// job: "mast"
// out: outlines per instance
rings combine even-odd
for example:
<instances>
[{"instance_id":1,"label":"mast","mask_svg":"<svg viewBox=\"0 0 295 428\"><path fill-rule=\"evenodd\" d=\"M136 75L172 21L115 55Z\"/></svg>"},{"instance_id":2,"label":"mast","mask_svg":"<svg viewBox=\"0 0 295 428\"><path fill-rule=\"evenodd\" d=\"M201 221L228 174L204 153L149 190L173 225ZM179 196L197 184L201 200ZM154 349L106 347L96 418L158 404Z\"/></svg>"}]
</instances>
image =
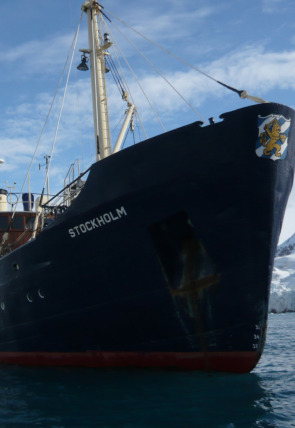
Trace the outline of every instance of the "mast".
<instances>
[{"instance_id":1,"label":"mast","mask_svg":"<svg viewBox=\"0 0 295 428\"><path fill-rule=\"evenodd\" d=\"M89 50L83 49L80 51L90 54L91 82L92 86L93 115L94 121L94 130L96 154L97 161L111 155L111 149L110 132L107 99L107 95L105 77L105 63L104 56L109 53L105 51L113 45L108 39L102 41L102 39L97 20L101 21L101 7L95 0L86 0L82 6L82 10L87 13L88 25Z\"/></svg>"}]
</instances>

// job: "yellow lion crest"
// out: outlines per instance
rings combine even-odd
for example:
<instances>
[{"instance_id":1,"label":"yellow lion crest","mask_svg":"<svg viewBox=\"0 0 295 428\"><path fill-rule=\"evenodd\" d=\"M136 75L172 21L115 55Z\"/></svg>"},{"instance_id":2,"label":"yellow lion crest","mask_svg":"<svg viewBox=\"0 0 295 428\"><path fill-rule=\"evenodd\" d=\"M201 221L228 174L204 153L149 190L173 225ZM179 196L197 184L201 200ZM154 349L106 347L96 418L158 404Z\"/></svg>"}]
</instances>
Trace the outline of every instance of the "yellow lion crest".
<instances>
[{"instance_id":1,"label":"yellow lion crest","mask_svg":"<svg viewBox=\"0 0 295 428\"><path fill-rule=\"evenodd\" d=\"M279 121L275 118L269 123L264 126L264 128L265 132L262 132L260 136L260 143L265 147L264 152L263 152L265 156L270 156L274 148L275 150L275 156L280 157L281 155L280 151L282 146L278 143L279 139L283 144L287 138L285 134L281 134L281 127Z\"/></svg>"}]
</instances>

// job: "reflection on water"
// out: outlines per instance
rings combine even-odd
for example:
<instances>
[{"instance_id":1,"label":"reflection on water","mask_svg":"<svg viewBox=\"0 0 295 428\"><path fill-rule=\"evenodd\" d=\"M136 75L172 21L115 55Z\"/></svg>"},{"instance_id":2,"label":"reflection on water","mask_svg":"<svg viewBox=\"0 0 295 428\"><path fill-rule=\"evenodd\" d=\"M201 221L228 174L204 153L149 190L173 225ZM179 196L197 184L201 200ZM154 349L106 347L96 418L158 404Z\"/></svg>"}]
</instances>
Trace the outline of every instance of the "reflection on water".
<instances>
[{"instance_id":1,"label":"reflection on water","mask_svg":"<svg viewBox=\"0 0 295 428\"><path fill-rule=\"evenodd\" d=\"M64 427L117 427L124 428L159 427L246 428L253 427L282 428L295 427L294 360L292 342L284 343L284 337L293 336L288 322L295 321L295 314L280 321L280 316L271 320L266 350L261 362L252 374L244 375L210 374L194 372L182 372L146 370L108 370L61 368L38 368L0 367L0 427L34 426L59 428ZM282 334L282 326L276 326L277 322L285 323L286 335Z\"/></svg>"},{"instance_id":2,"label":"reflection on water","mask_svg":"<svg viewBox=\"0 0 295 428\"><path fill-rule=\"evenodd\" d=\"M268 330L266 347L262 359L254 372L258 374L261 378L261 386L270 398L271 406L270 418L276 423L273 426L285 428L295 427L295 360L294 349L295 313L288 313L286 314L273 314L269 316Z\"/></svg>"},{"instance_id":3,"label":"reflection on water","mask_svg":"<svg viewBox=\"0 0 295 428\"><path fill-rule=\"evenodd\" d=\"M238 427L265 426L272 427L270 416L272 412L272 393L263 385L263 381L258 374L240 375L211 375L199 373L183 373L136 370L111 370L49 369L5 368L0 371L1 384L0 391L0 424L11 423L61 427L87 426L148 427L187 427L196 426L217 427Z\"/></svg>"}]
</instances>

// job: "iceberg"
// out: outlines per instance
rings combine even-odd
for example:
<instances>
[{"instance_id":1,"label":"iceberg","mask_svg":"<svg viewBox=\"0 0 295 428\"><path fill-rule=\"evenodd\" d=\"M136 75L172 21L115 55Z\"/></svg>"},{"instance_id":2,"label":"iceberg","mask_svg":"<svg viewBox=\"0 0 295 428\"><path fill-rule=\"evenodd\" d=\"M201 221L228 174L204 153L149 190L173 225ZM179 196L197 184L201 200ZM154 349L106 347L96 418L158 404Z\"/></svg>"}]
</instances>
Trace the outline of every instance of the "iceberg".
<instances>
[{"instance_id":1,"label":"iceberg","mask_svg":"<svg viewBox=\"0 0 295 428\"><path fill-rule=\"evenodd\" d=\"M269 312L276 313L295 312L295 234L278 247L273 269L269 308Z\"/></svg>"}]
</instances>

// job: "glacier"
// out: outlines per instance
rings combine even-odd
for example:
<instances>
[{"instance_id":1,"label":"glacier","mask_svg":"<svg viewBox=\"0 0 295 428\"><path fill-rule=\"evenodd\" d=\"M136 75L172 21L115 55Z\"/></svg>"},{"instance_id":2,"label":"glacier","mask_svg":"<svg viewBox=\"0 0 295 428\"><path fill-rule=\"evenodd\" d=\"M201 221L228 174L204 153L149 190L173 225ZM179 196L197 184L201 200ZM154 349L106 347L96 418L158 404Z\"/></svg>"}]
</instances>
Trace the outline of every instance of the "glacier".
<instances>
[{"instance_id":1,"label":"glacier","mask_svg":"<svg viewBox=\"0 0 295 428\"><path fill-rule=\"evenodd\" d=\"M294 312L295 310L295 234L278 247L273 270L269 306L269 312L275 313Z\"/></svg>"}]
</instances>

